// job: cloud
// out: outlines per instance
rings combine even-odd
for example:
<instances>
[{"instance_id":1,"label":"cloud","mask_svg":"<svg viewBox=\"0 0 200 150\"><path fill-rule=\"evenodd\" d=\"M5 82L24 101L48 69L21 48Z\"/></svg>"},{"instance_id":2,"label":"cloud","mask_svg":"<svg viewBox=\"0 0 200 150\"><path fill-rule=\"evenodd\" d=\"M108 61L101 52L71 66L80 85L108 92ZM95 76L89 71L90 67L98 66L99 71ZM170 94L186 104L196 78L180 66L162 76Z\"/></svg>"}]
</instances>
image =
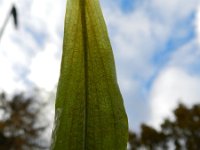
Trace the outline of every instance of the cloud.
<instances>
[{"instance_id":1,"label":"cloud","mask_svg":"<svg viewBox=\"0 0 200 150\"><path fill-rule=\"evenodd\" d=\"M177 48L171 53L164 66L160 69L153 82L149 95L150 99L149 103L150 109L150 114L149 123L154 126L158 128L163 119L167 117L173 118L172 112L177 106L180 102L190 106L196 103L200 103L200 95L198 90L200 87L200 63L199 59L200 55L200 47L199 49L196 33L195 36ZM196 20L194 18L193 22L194 24Z\"/></svg>"},{"instance_id":2,"label":"cloud","mask_svg":"<svg viewBox=\"0 0 200 150\"><path fill-rule=\"evenodd\" d=\"M193 11L196 7L198 3L198 0L191 0L190 2L183 0L185 1L179 0L152 0L154 1L149 1L149 3L148 4L153 7L152 8L153 12L158 12L160 13L156 15L162 18L159 19L165 19L167 24L170 23L172 23L182 19L187 18L188 14L189 16L192 10Z\"/></svg>"},{"instance_id":3,"label":"cloud","mask_svg":"<svg viewBox=\"0 0 200 150\"><path fill-rule=\"evenodd\" d=\"M192 1L195 3L190 3L185 6L185 1L182 5L182 1L178 0L171 2L165 0L159 1L155 0L150 3L144 0L142 4L129 13L124 12L120 7L118 0L115 4L112 0L107 6L105 1L103 4L104 15L107 23L113 47L117 65L118 74L125 74L131 76L131 78L136 77L145 80L151 77L154 73L156 69L152 61L156 55L161 53L164 51L171 53L167 48L170 39L176 36L173 40L180 41L182 37L187 38L188 34L192 31L193 26L188 26L180 27L180 22L189 22L186 24L191 24L191 16L195 11L196 6L195 4L196 0ZM185 11L178 11L183 10Z\"/></svg>"},{"instance_id":4,"label":"cloud","mask_svg":"<svg viewBox=\"0 0 200 150\"><path fill-rule=\"evenodd\" d=\"M49 92L53 90L57 84L58 80L59 74L60 59L57 59L56 54L58 50L56 45L52 44L51 45L48 41L44 48L44 50L38 53L37 54L30 65L30 69L31 71L29 75L28 74L28 79L38 86L39 84L39 88L49 91Z\"/></svg>"},{"instance_id":5,"label":"cloud","mask_svg":"<svg viewBox=\"0 0 200 150\"><path fill-rule=\"evenodd\" d=\"M63 30L66 1L64 0L59 0L55 2L54 0L22 0L15 3L18 11L19 17L19 26L18 30L14 30L12 20L9 20L9 22L0 44L0 89L10 94L23 91L29 93L33 92L33 87L37 87L42 90L40 94L47 92L47 94L41 98L45 101L49 97L53 98L52 102L54 102L54 94L50 96L49 95L51 91L55 91L55 87L57 83L58 79L60 65L60 61L62 49L62 44ZM12 1L0 0L0 26L9 11ZM48 105L48 110L45 109L45 113L48 112L49 127L47 131L48 136L44 135L50 139L50 136L52 128L54 112L53 109L54 103Z\"/></svg>"},{"instance_id":6,"label":"cloud","mask_svg":"<svg viewBox=\"0 0 200 150\"><path fill-rule=\"evenodd\" d=\"M198 40L199 46L200 44L200 6L199 6L197 11L196 22L196 29Z\"/></svg>"},{"instance_id":7,"label":"cloud","mask_svg":"<svg viewBox=\"0 0 200 150\"><path fill-rule=\"evenodd\" d=\"M194 51L197 55L200 50L196 49L195 36L189 34L193 33L194 28L193 24L194 20L193 16L196 12L196 6L197 0L193 0L192 2L177 0L173 1L161 0L163 1L153 0L151 2L144 0L131 11L125 12L120 6L120 1L113 1L109 2L105 1L102 2L105 19L108 26L109 33L113 47L116 62L118 79L125 102L131 128L138 129L139 123L146 121L151 116L149 112L153 107L148 104L150 94L155 83L160 76L159 75L165 67L179 67L183 69L189 68L198 62L198 55L194 56ZM155 60L159 58L159 61ZM167 112L170 112L169 108Z\"/></svg>"},{"instance_id":8,"label":"cloud","mask_svg":"<svg viewBox=\"0 0 200 150\"><path fill-rule=\"evenodd\" d=\"M196 38L194 38L194 39L186 43L186 44L179 48L174 51L174 53L170 56L169 61L167 65L170 66L175 66L183 69L195 74L200 74L200 63L199 59L200 55L200 49L197 42Z\"/></svg>"},{"instance_id":9,"label":"cloud","mask_svg":"<svg viewBox=\"0 0 200 150\"><path fill-rule=\"evenodd\" d=\"M196 72L198 64L199 50L193 36L186 40L180 44L176 44L182 37L186 37L193 29L192 23L194 21L192 16L196 13L196 4L198 0L185 1L179 0L170 1L166 0L152 0L151 2L147 0L140 1L138 5L133 4L133 10L125 11L122 5L122 0L101 0L104 14L113 48L116 62L118 79L127 110L131 128L138 128L139 124L144 121L149 117L149 111L148 107L149 96L152 92L156 94L154 88L159 89L158 81L161 77L165 77L163 71L167 74L175 74L177 71L170 71L170 68L178 68L180 74L186 74L190 79L190 71L185 68L192 68L195 70L192 76L196 76ZM11 91L17 88L22 89L26 89L31 82L40 88L50 91L56 85L58 77L59 71L62 46L63 29L66 1L62 0L55 1L53 0L22 0L16 3L19 13L20 28L17 32L13 28L11 21L8 27L1 42L0 49L0 54L1 62L0 67L2 79L0 79L0 88ZM0 0L0 23L9 9L8 1L4 0ZM169 50L169 41L178 46ZM159 57L159 60L165 61L162 65L160 61L155 61L155 57ZM199 24L197 20L197 31L199 32ZM182 23L187 24L182 27ZM176 77L176 75L171 75L171 77ZM133 2L129 1L128 5Z\"/></svg>"},{"instance_id":10,"label":"cloud","mask_svg":"<svg viewBox=\"0 0 200 150\"><path fill-rule=\"evenodd\" d=\"M24 90L25 88L25 87L22 82L17 80L17 76L15 75L14 71L11 66L12 66L11 62L8 60L2 55L0 55L0 69L1 67L0 72L1 77L0 80L0 93L1 91L5 91L9 94L11 94L14 92L12 91L17 91Z\"/></svg>"},{"instance_id":11,"label":"cloud","mask_svg":"<svg viewBox=\"0 0 200 150\"><path fill-rule=\"evenodd\" d=\"M199 91L200 87L200 77L195 75L192 75L182 69L176 68L170 67L172 68L167 68L162 71L158 76L155 81L151 91L150 98L150 107L151 113L150 124L156 127L160 124L163 119L167 117L172 117L172 110L173 110L177 107L178 103L182 102L183 103L190 106L196 103L200 103L200 95Z\"/></svg>"},{"instance_id":12,"label":"cloud","mask_svg":"<svg viewBox=\"0 0 200 150\"><path fill-rule=\"evenodd\" d=\"M5 76L7 81L3 81L5 82L9 82L6 87L1 80L0 84L0 88L10 92L15 89L22 90L20 85L16 83L16 79L20 83L25 87L30 88L30 83L34 83L37 87L47 90L51 88L56 85L56 75L50 70L48 65L51 65L52 69L56 69L54 71L59 73L58 69L59 67L59 62L62 49L62 42L64 19L66 1L62 0L57 1L56 3L52 0L46 0L42 1L36 0L22 0L21 2L15 3L18 11L19 21L19 26L18 30L14 30L12 20L9 21L1 41L0 50L0 57L4 58L5 61L2 62L0 68L1 72L1 76ZM10 7L12 3L11 1L1 0L0 19L1 24L5 19L8 12L9 14ZM43 78L44 75L51 74L51 76L46 76L46 79ZM8 77L6 70L10 72ZM48 77L53 79L47 81ZM48 82L45 85L44 81Z\"/></svg>"}]
</instances>

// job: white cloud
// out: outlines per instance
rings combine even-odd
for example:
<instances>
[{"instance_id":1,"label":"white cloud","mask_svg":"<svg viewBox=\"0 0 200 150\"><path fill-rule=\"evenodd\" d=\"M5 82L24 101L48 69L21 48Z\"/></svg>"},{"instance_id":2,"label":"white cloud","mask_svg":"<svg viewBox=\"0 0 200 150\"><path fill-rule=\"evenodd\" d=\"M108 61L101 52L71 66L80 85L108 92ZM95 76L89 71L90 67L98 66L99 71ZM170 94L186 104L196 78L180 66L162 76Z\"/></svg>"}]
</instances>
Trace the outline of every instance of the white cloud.
<instances>
[{"instance_id":1,"label":"white cloud","mask_svg":"<svg viewBox=\"0 0 200 150\"><path fill-rule=\"evenodd\" d=\"M23 52L19 46L18 45L17 47L15 42L9 42L11 41L6 39L9 39L11 34L13 33L17 34L18 32L13 29L13 27L12 22L9 22L6 28L4 35L1 40L0 49L0 89L10 94L17 91L23 91L26 89L26 85L24 85L23 81L19 79L19 75L15 72L17 66L19 65L23 68L25 64L27 59L25 54Z\"/></svg>"},{"instance_id":2,"label":"white cloud","mask_svg":"<svg viewBox=\"0 0 200 150\"><path fill-rule=\"evenodd\" d=\"M25 89L25 87L22 82L18 81L17 78L17 77L14 72L11 66L12 65L10 61L6 59L3 55L0 55L0 76L1 74L0 81L0 91L2 91L2 90L7 92L8 94L12 94L13 92L20 91L24 91Z\"/></svg>"},{"instance_id":3,"label":"white cloud","mask_svg":"<svg viewBox=\"0 0 200 150\"><path fill-rule=\"evenodd\" d=\"M19 27L16 31L13 27L12 17L10 19L3 36L0 47L0 57L2 57L0 68L1 72L1 77L4 76L0 82L0 87L6 91L15 92L11 90L17 89L21 90L19 83L21 83L25 88L30 81L40 88L44 88L45 90L49 90L54 86L56 86L57 80L55 73L51 73L54 72L59 73L59 65L60 56L62 49L62 40L64 20L66 0L60 0L55 3L53 0L45 0L41 2L40 0L23 0L16 3L15 2L18 12ZM1 0L0 12L0 22L2 23L9 12L12 3L11 1ZM2 82L9 82L6 87ZM49 75L44 79L44 74L52 74ZM6 70L10 72L8 76ZM50 68L55 69L53 72ZM41 74L42 71L45 71L45 73ZM52 65L48 67L47 64ZM48 83L44 83L45 80ZM17 85L16 79L18 83Z\"/></svg>"},{"instance_id":4,"label":"white cloud","mask_svg":"<svg viewBox=\"0 0 200 150\"><path fill-rule=\"evenodd\" d=\"M200 87L200 77L198 76L192 75L178 68L167 68L161 72L155 81L151 91L150 98L150 105L151 113L150 124L156 127L158 127L162 120L167 117L172 117L172 110L174 110L177 106L177 104L181 102L185 104L190 106L196 103L200 103L200 95L199 91Z\"/></svg>"},{"instance_id":5,"label":"white cloud","mask_svg":"<svg viewBox=\"0 0 200 150\"><path fill-rule=\"evenodd\" d=\"M60 64L60 57L62 50L62 40L66 0L59 0L55 2L54 0L20 0L15 3L18 11L19 17L19 27L17 31L13 27L12 20L10 20L5 32L1 41L0 48L0 89L10 94L17 91L21 92L24 91L28 93L32 90L29 83L33 83L37 87L42 90L42 92L46 91L49 93L43 97L44 101L48 96L51 90L55 91L55 87L57 83L58 79ZM4 0L0 0L0 24L4 21L6 14L9 12L11 1ZM48 110L44 110L49 112L47 116L51 127L53 122L53 104L50 104ZM50 140L51 129L49 127L47 133Z\"/></svg>"},{"instance_id":6,"label":"white cloud","mask_svg":"<svg viewBox=\"0 0 200 150\"><path fill-rule=\"evenodd\" d=\"M157 47L163 45L167 38L169 33L168 29L165 25L157 21L153 22L147 12L143 9L139 9L129 14L124 14L117 6L109 10L105 8L105 15L106 21L108 25L109 30L114 51L114 54L116 59L118 74L124 74L129 76L133 76L133 74L140 75L141 78L147 78L151 75L153 70L153 66L151 66L150 60L153 54L158 50Z\"/></svg>"},{"instance_id":7,"label":"white cloud","mask_svg":"<svg viewBox=\"0 0 200 150\"><path fill-rule=\"evenodd\" d=\"M199 44L200 46L200 5L197 10L196 23L196 28L197 36Z\"/></svg>"},{"instance_id":8,"label":"white cloud","mask_svg":"<svg viewBox=\"0 0 200 150\"><path fill-rule=\"evenodd\" d=\"M172 23L178 19L178 20L183 19L189 15L194 8L196 8L198 1L199 0L189 0L191 1L183 0L153 0L153 2L151 1L149 2L151 6L152 6L154 10L158 11L160 16L161 17L167 20L166 24L167 23Z\"/></svg>"},{"instance_id":9,"label":"white cloud","mask_svg":"<svg viewBox=\"0 0 200 150\"><path fill-rule=\"evenodd\" d=\"M145 98L147 98L145 90L145 83L154 73L156 69L151 61L154 54L162 51L170 37L174 36L174 32L179 21L193 12L196 8L196 4L197 0L186 1L178 0L154 0L150 2L144 0L142 4L130 13L124 13L119 6L119 1L113 0L102 0L104 15L108 26L116 60L117 71L120 87L124 96L130 119L132 124L137 124L134 120L139 120L138 118L142 116L142 120L146 114L147 116ZM56 85L59 72L60 60L60 54L62 50L62 39L64 18L66 2L65 0L59 0L55 2L54 0L22 0L16 3L19 9L20 23L20 27L18 31L13 30L11 22L10 22L8 27L1 42L0 49L0 57L1 58L0 70L5 70L5 72L1 71L3 77L0 80L0 86L5 87L11 92L15 86L16 87L23 89L24 83L24 78L36 84L39 88L43 88L48 91L52 89ZM192 57L187 57L188 62L194 59L198 61L197 54L194 58L190 50L178 50L172 57L170 61L170 67L179 64L184 68L187 60L184 58L184 65L180 58L187 55ZM0 22L2 22L2 12L6 12L9 10L9 6L6 0L0 0ZM28 70L25 76L18 78L21 76L20 72L25 68ZM18 65L20 69L16 71L15 65ZM187 47L194 48L195 47L191 45ZM20 84L15 83L17 79ZM197 49L194 54L198 53Z\"/></svg>"},{"instance_id":10,"label":"white cloud","mask_svg":"<svg viewBox=\"0 0 200 150\"><path fill-rule=\"evenodd\" d=\"M41 88L48 91L52 91L55 87L58 81L60 61L61 60L56 58L57 48L58 48L56 45L52 44L49 43L51 42L48 42L45 47L43 51L39 52L33 60L30 66L30 69L31 71L28 77L28 79Z\"/></svg>"},{"instance_id":11,"label":"white cloud","mask_svg":"<svg viewBox=\"0 0 200 150\"><path fill-rule=\"evenodd\" d=\"M157 77L156 77L150 92L150 99L149 103L151 112L149 120L150 124L158 128L159 125L164 118L168 117L172 117L172 110L174 110L180 102L190 106L196 103L200 103L200 95L198 90L200 87L199 67L200 62L199 59L200 55L200 51L196 37L194 38L175 50L171 55L166 63L165 68L161 70Z\"/></svg>"},{"instance_id":12,"label":"white cloud","mask_svg":"<svg viewBox=\"0 0 200 150\"><path fill-rule=\"evenodd\" d=\"M195 70L193 68L199 64L200 64L199 60L200 54L200 47L199 49L197 41L198 40L194 39L192 40L181 47L177 49L176 50L170 57L168 64L170 66L174 66L179 67L186 70L190 71L194 70L193 71L194 72L199 70Z\"/></svg>"},{"instance_id":13,"label":"white cloud","mask_svg":"<svg viewBox=\"0 0 200 150\"><path fill-rule=\"evenodd\" d=\"M162 54L162 50L165 49L170 38L175 36L179 39L187 35L189 31L184 28L182 29L176 26L181 24L179 23L193 14L196 10L196 5L199 0L192 0L192 2L179 0L172 1L166 0L143 1L143 3L134 10L127 13L123 12L119 7L119 3L113 0L112 2L102 1L105 19L108 26L116 60L117 71L120 87L125 99L126 107L131 125L129 126L136 128L137 121L145 121L147 115L149 116L147 103L146 103L149 98L146 90L155 90L149 89L145 89L146 87L145 83L157 72L160 72L160 68L156 68L156 64L152 64L152 60L155 54ZM193 64L198 61L199 49L196 49L196 44L193 39L182 47L177 49L173 55L164 63L171 67L178 66L183 69ZM138 119L138 117L143 117L144 119ZM140 111L136 110L140 107ZM171 111L167 109L168 113ZM165 100L165 97L161 98ZM146 115L142 114L146 112Z\"/></svg>"},{"instance_id":14,"label":"white cloud","mask_svg":"<svg viewBox=\"0 0 200 150\"><path fill-rule=\"evenodd\" d=\"M124 13L119 7L119 3L114 1L108 2L102 2L104 7L103 9L104 14L111 38L112 43L114 50L114 54L116 59L118 74L128 74L134 76L134 74L138 75L145 80L149 78L155 70L155 69L151 62L153 57L156 53L160 53L165 47L168 41L172 36L176 36L183 37L183 34L187 34L185 32L185 28L182 30L177 29L177 25L181 21L189 16L196 10L196 6L197 0L192 0L192 2L185 1L179 0L172 1L164 0L154 0L150 2L144 0L139 7L135 8L132 12Z\"/></svg>"}]
</instances>

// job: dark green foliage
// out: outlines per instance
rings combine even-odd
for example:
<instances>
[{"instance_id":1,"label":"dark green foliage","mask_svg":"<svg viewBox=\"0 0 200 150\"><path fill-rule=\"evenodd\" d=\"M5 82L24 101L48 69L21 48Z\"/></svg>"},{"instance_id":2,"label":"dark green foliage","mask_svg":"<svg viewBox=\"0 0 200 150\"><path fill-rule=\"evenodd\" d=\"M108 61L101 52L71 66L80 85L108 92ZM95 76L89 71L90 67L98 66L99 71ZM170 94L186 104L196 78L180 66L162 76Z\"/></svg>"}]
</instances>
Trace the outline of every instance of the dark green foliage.
<instances>
[{"instance_id":1,"label":"dark green foliage","mask_svg":"<svg viewBox=\"0 0 200 150\"><path fill-rule=\"evenodd\" d=\"M142 124L141 129L141 133L140 135L136 135L136 134L130 131L129 136L129 143L131 147L131 150L136 150L142 147L148 150L156 150L159 148L163 150L169 150L173 144L174 148L175 146L175 150L199 150L200 146L200 105L195 105L191 108L187 108L184 104L180 104L176 110L174 112L175 117L175 121L171 121L168 119L164 120L164 121L161 125L161 130L159 131L147 125Z\"/></svg>"},{"instance_id":2,"label":"dark green foliage","mask_svg":"<svg viewBox=\"0 0 200 150\"><path fill-rule=\"evenodd\" d=\"M131 147L131 149L129 150L136 150L141 144L139 137L133 132L131 131L129 131L129 143Z\"/></svg>"},{"instance_id":3,"label":"dark green foliage","mask_svg":"<svg viewBox=\"0 0 200 150\"><path fill-rule=\"evenodd\" d=\"M38 115L41 115L40 111L45 106L40 104L39 101L34 98L30 97L26 97L22 94L17 94L13 97L12 98L8 98L5 93L1 93L0 96L0 150L42 150L46 149L47 144L45 140L41 138L40 138L46 128L46 125L41 125L38 121Z\"/></svg>"}]
</instances>

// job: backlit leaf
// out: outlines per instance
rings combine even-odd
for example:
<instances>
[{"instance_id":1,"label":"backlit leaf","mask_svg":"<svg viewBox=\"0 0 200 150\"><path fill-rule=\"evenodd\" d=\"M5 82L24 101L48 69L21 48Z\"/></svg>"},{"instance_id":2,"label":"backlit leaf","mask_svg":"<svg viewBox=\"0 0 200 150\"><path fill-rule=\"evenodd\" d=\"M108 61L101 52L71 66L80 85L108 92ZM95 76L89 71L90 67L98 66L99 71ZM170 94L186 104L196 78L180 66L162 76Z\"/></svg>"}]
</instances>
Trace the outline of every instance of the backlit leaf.
<instances>
[{"instance_id":1,"label":"backlit leaf","mask_svg":"<svg viewBox=\"0 0 200 150\"><path fill-rule=\"evenodd\" d=\"M117 82L113 55L112 50L108 36L106 27L98 0L68 0L65 24L63 51L60 76L57 92L56 103L55 125L52 142L51 149L56 150L125 150L126 148L128 133L127 117L125 112L122 97Z\"/></svg>"}]
</instances>

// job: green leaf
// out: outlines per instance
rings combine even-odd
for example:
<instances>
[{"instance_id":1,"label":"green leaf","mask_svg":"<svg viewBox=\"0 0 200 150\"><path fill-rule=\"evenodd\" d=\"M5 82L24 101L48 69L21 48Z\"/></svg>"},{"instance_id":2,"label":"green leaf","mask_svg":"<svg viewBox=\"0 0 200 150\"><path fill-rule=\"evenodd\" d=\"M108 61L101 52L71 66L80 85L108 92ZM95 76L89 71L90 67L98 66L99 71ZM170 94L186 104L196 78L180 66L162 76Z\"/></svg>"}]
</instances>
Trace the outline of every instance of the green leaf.
<instances>
[{"instance_id":1,"label":"green leaf","mask_svg":"<svg viewBox=\"0 0 200 150\"><path fill-rule=\"evenodd\" d=\"M117 82L114 61L112 50L108 36L106 27L98 0L68 0L65 24L63 51L60 76L57 92L55 119L55 128L53 132L51 149L56 150L125 150L126 148L128 135L128 125L122 97Z\"/></svg>"}]
</instances>

